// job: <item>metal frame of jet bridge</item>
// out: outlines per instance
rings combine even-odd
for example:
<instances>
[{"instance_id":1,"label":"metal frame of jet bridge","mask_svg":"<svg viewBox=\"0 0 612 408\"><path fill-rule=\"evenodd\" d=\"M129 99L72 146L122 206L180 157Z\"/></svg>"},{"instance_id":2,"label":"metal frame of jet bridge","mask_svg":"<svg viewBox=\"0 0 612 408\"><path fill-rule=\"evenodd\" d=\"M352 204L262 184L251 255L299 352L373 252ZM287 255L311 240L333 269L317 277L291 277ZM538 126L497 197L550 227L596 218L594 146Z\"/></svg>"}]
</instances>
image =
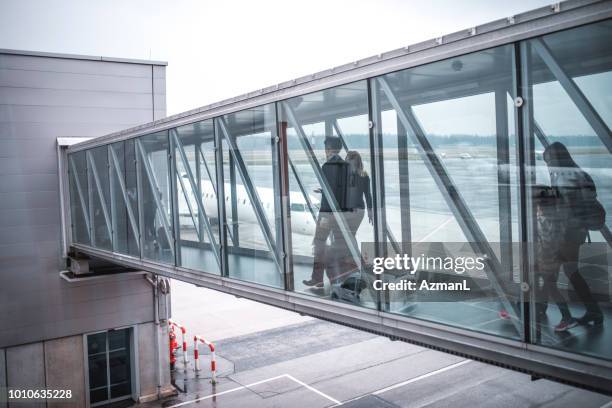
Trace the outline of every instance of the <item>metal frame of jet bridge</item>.
<instances>
[{"instance_id":1,"label":"metal frame of jet bridge","mask_svg":"<svg viewBox=\"0 0 612 408\"><path fill-rule=\"evenodd\" d=\"M307 138L287 99L367 79L369 96L370 141L374 168L382 168L378 110L379 95L384 95L388 106L396 111L399 125L409 134L435 183L464 234L479 253L488 254L492 274L487 276L505 308L520 313L505 295L507 291L497 276L512 254L497 258L460 192L455 189L443 164L433 149L410 106L414 101L400 100L382 75L503 45L512 45L515 77L514 89L501 90L496 95L497 113L506 109L506 94L527 97L524 84L529 73L525 65L529 56L524 41L529 40L530 51L535 52L567 93L608 151L612 152L612 138L609 128L569 75L556 60L540 36L612 18L612 1L571 0L506 18L309 75L153 122L73 145L60 152L60 170L65 181L70 173L77 173L70 154L86 150L87 166L95 170L87 173L88 193L76 182L76 191L85 221L93 219L85 204L95 199L101 203L104 225L111 237L114 229L111 211L106 207L95 159L89 149L108 145L109 180L118 180L122 200L128 201L126 190L117 171L120 167L112 144L168 129L170 149L179 153L170 160L170 172L178 174L177 165L181 162L186 174L178 177L180 191L196 190L202 174L193 174L175 127L214 118L215 143L228 145L229 159L243 182L273 262L284 275L284 290L233 278L227 275L227 241L238 239L238 231L222 227L221 239L217 241L201 198L196 198L195 207L186 199L199 242L209 242L222 275L196 271L179 266L172 229L166 217L161 217L161 227L171 248L175 263L171 265L96 247L73 242L71 235L70 208L65 204L62 210L66 221L63 232L65 254L76 251L113 263L184 281L286 309L480 360L602 392L612 393L612 361L540 346L530 343L529 329L516 322L518 332L524 333L521 342L382 311L379 298L378 311L294 292L288 251L289 241L286 218L272 230L235 140L223 116L274 102L277 115L282 110L302 147L326 197L332 196ZM290 158L278 144L272 147L275 173L274 185L287 195L286 176L292 171L304 197L309 212L315 217L313 207ZM533 134L544 147L549 144L548 137L534 120L531 106L518 104L514 109L517 134ZM138 171L139 187L148 182L153 190L159 185L141 142L135 138L136 155L142 160L144 171ZM384 206L375 207L375 237L383 237L396 248L399 242L385 225ZM352 258L358 263L360 258L358 246L340 217L338 222L348 244ZM136 237L142 227L142 214L127 206L128 224ZM217 176L218 216L225 220L224 179ZM520 229L525 232L528 228L525 214L529 211L522 191L520 203ZM196 150L197 160L203 163L210 179L215 168L208 165L202 153ZM220 147L215 153L217 172L223 172L223 159ZM501 241L510 233L510 219L500 226ZM157 212L168 213L160 199L153 193ZM383 186L382 171L373 174L374 186ZM273 203L279 214L287 214L281 198ZM337 122L328 123L346 145ZM384 203L383 191L374 191L375 202ZM519 165L524 169L530 158L519 154ZM610 245L612 236L606 226L601 232ZM64 187L62 203L70 203L70 193ZM272 134L278 139L282 132L278 127ZM498 174L500 182L509 178L508 174ZM177 197L172 197L172 207L177 209ZM511 194L501 186L499 194ZM521 240L526 242L526 233L520 232ZM498 156L498 160L508 163L508 158ZM88 224L85 229L90 233L92 227ZM229 174L234 181L237 174ZM520 182L524 190L525 178Z\"/></svg>"}]
</instances>

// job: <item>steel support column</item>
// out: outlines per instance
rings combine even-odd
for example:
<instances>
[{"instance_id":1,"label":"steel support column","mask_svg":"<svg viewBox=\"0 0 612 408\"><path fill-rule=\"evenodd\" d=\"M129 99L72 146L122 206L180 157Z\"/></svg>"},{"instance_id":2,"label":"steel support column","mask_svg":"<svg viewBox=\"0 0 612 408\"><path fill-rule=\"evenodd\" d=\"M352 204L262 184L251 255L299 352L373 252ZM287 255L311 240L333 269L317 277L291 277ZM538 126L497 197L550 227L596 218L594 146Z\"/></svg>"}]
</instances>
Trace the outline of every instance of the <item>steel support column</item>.
<instances>
[{"instance_id":1,"label":"steel support column","mask_svg":"<svg viewBox=\"0 0 612 408\"><path fill-rule=\"evenodd\" d=\"M201 143L194 143L195 164L196 170L196 182L201 195L202 183L202 170L201 172L202 160L205 164L201 150ZM201 244L203 241L203 236L201 232L204 228L203 218L202 220L203 214L198 209L198 216L197 225L196 229L198 230L198 239ZM216 189L215 184L211 181L212 188L216 196Z\"/></svg>"},{"instance_id":2,"label":"steel support column","mask_svg":"<svg viewBox=\"0 0 612 408\"><path fill-rule=\"evenodd\" d=\"M170 152L168 156L170 190L171 202L170 206L171 216L173 220L174 254L174 259L175 265L182 265L181 237L180 236L181 232L179 208L178 203L178 193L177 178L183 183L182 177L178 174L176 157L174 145L170 132L167 132L167 140ZM157 180L156 183L158 185Z\"/></svg>"},{"instance_id":3,"label":"steel support column","mask_svg":"<svg viewBox=\"0 0 612 408\"><path fill-rule=\"evenodd\" d=\"M280 116L279 105L275 103L275 116L277 125L276 132L278 136L276 146L276 159L279 179L280 217L277 221L282 240L277 240L277 242L282 242L283 261L284 271L284 288L288 291L293 291L295 286L294 283L293 258L291 214L290 205L291 202L290 197L289 168L289 158L287 142L287 123L278 121Z\"/></svg>"},{"instance_id":4,"label":"steel support column","mask_svg":"<svg viewBox=\"0 0 612 408\"><path fill-rule=\"evenodd\" d=\"M507 93L504 88L495 90L496 137L497 165L498 209L500 253L500 260L503 270L508 275L500 277L512 282L514 278L513 274L512 241L512 209L510 177L510 146L509 133Z\"/></svg>"},{"instance_id":5,"label":"steel support column","mask_svg":"<svg viewBox=\"0 0 612 408\"><path fill-rule=\"evenodd\" d=\"M533 108L533 89L530 74L530 47L528 43L514 44L513 61L513 92L520 101L524 101L522 105L515 103L515 117L517 132L517 161L519 165L519 186L520 190L519 199L519 229L521 248L521 283L528 291L522 290L520 294L522 308L523 330L523 340L527 343L531 342L532 337L531 322L536 315L531 312L531 302L535 299L533 295L534 291L530 288L531 282L534 282L533 270L535 249L533 245L534 241L529 237L534 237L535 227L535 215L529 190L535 183L535 144L532 127L534 123Z\"/></svg>"},{"instance_id":6,"label":"steel support column","mask_svg":"<svg viewBox=\"0 0 612 408\"><path fill-rule=\"evenodd\" d=\"M225 185L224 180L224 172L223 153L222 146L223 146L221 133L217 131L217 120L213 120L213 129L216 177L214 183L211 177L211 183L216 184L217 188L216 190L218 217L219 244L221 264L220 275L225 277L229 276L228 259L228 243L227 236L229 235L236 246L238 240L234 241L234 235L229 233L229 230L226 217Z\"/></svg>"},{"instance_id":7,"label":"steel support column","mask_svg":"<svg viewBox=\"0 0 612 408\"><path fill-rule=\"evenodd\" d=\"M370 153L372 166L373 187L372 196L373 202L374 218L373 222L374 226L375 257L388 257L388 252L386 243L388 235L386 232L388 231L385 200L384 165L382 131L382 115L378 87L376 81L368 80L367 86L368 90L368 106ZM377 309L383 311L390 311L390 295L389 291L386 287L384 292L376 291Z\"/></svg>"}]
</instances>

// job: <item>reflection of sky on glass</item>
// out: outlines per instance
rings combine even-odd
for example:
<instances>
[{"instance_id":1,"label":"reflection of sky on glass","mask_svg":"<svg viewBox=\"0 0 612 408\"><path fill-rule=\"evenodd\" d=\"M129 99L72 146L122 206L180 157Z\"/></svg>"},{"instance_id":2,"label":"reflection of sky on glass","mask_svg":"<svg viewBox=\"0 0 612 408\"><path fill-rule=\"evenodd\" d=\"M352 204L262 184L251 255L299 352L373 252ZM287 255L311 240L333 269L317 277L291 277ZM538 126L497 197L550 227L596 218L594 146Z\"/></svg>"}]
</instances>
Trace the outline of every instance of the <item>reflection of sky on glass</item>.
<instances>
[{"instance_id":1,"label":"reflection of sky on glass","mask_svg":"<svg viewBox=\"0 0 612 408\"><path fill-rule=\"evenodd\" d=\"M494 95L490 93L448 100L415 106L413 109L425 132L429 134L447 135L452 134L466 134L484 136L489 136L495 133L495 106Z\"/></svg>"},{"instance_id":2,"label":"reflection of sky on glass","mask_svg":"<svg viewBox=\"0 0 612 408\"><path fill-rule=\"evenodd\" d=\"M585 95L586 96L608 126L612 128L612 72L602 73L575 78L575 81Z\"/></svg>"}]
</instances>

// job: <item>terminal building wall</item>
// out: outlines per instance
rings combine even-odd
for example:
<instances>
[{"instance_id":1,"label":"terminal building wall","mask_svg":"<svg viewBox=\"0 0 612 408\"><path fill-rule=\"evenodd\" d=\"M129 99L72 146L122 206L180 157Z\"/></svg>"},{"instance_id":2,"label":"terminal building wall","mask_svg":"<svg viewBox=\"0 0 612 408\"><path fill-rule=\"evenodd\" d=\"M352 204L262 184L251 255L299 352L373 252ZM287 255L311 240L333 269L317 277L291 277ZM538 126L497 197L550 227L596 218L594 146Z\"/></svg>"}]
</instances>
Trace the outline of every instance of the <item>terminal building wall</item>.
<instances>
[{"instance_id":1,"label":"terminal building wall","mask_svg":"<svg viewBox=\"0 0 612 408\"><path fill-rule=\"evenodd\" d=\"M66 268L61 249L61 228L57 137L94 137L165 117L165 66L145 62L131 63L84 57L77 57L0 50L0 311L0 386L8 385L30 388L52 388L73 376L72 389L84 395L83 334L123 326L147 327L149 331L154 319L153 287L140 275L127 275L119 278L70 283L60 278L59 272ZM75 369L59 373L54 357L65 356L64 363ZM147 393L151 393L151 385L141 384ZM154 336L150 335L146 341L153 343Z\"/></svg>"}]
</instances>

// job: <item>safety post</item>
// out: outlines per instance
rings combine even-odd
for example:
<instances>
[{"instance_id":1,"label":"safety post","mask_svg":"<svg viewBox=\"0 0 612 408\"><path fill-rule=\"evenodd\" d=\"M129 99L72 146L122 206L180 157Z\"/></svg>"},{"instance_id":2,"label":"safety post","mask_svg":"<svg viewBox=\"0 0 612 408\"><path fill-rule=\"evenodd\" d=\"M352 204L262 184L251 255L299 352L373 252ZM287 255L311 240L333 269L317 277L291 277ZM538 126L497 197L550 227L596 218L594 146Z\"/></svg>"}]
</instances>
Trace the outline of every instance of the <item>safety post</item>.
<instances>
[{"instance_id":1,"label":"safety post","mask_svg":"<svg viewBox=\"0 0 612 408\"><path fill-rule=\"evenodd\" d=\"M199 352L198 347L199 343L207 345L211 353L211 370L212 374L211 381L212 384L216 384L216 364L215 349L214 344L208 341L201 336L195 335L194 338L194 369L196 373L196 377L198 378L200 369L199 360Z\"/></svg>"},{"instance_id":2,"label":"safety post","mask_svg":"<svg viewBox=\"0 0 612 408\"><path fill-rule=\"evenodd\" d=\"M187 351L186 332L186 328L182 325L170 319L168 321L173 331L175 329L173 328L178 328L181 332L182 345L182 349L184 368L185 373L187 370L188 362Z\"/></svg>"}]
</instances>

